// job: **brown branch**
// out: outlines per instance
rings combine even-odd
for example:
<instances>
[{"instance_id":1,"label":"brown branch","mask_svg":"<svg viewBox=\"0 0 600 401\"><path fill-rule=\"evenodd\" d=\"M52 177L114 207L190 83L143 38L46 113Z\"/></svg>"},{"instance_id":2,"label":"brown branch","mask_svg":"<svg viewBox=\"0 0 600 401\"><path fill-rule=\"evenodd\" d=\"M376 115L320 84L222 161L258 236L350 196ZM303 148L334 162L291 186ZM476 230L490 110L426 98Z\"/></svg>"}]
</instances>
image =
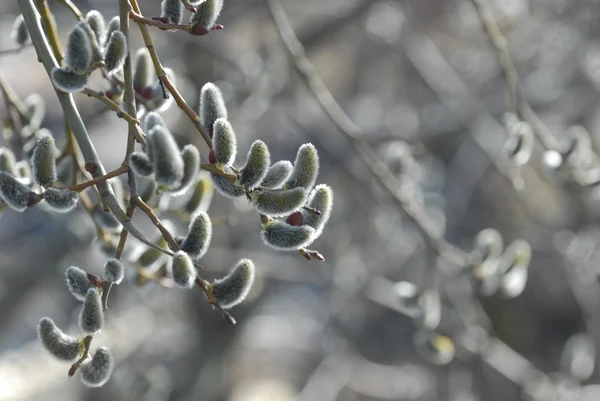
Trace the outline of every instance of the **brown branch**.
<instances>
[{"instance_id":1,"label":"brown branch","mask_svg":"<svg viewBox=\"0 0 600 401\"><path fill-rule=\"evenodd\" d=\"M379 183L402 211L413 221L432 250L445 259L459 266L465 266L468 262L468 256L465 252L449 243L438 234L434 225L427 215L424 209L412 198L404 194L402 190L402 184L379 158L368 144L361 140L363 133L361 128L350 119L337 102L315 71L315 66L307 59L303 46L299 41L291 25L279 0L267 0L271 15L281 39L289 53L296 69L302 79L311 91L331 120L348 139L366 167L371 171Z\"/></svg>"},{"instance_id":2,"label":"brown branch","mask_svg":"<svg viewBox=\"0 0 600 401\"><path fill-rule=\"evenodd\" d=\"M93 186L106 181L109 179L113 178L126 173L129 171L129 167L125 165L122 165L118 168L102 176L96 177L89 181L68 187L68 189L75 191L80 192L84 190L89 187ZM86 167L89 172L91 168Z\"/></svg>"},{"instance_id":3,"label":"brown branch","mask_svg":"<svg viewBox=\"0 0 600 401\"><path fill-rule=\"evenodd\" d=\"M196 13L198 12L196 8L190 4L187 0L181 0L182 3L187 10L195 14Z\"/></svg>"},{"instance_id":4,"label":"brown branch","mask_svg":"<svg viewBox=\"0 0 600 401\"><path fill-rule=\"evenodd\" d=\"M317 251L303 248L299 250L298 249L298 253L308 260L312 260L313 257L318 260L321 261L325 261L325 257Z\"/></svg>"},{"instance_id":5,"label":"brown branch","mask_svg":"<svg viewBox=\"0 0 600 401\"><path fill-rule=\"evenodd\" d=\"M153 209L144 202L139 195L131 199L131 202L138 207L149 217L152 222L159 230L166 241L170 249L177 252L180 248L179 244L175 241L171 233L164 226L160 220L155 214Z\"/></svg>"},{"instance_id":6,"label":"brown branch","mask_svg":"<svg viewBox=\"0 0 600 401\"><path fill-rule=\"evenodd\" d=\"M217 168L217 166L213 164L205 163L201 163L200 167L201 169L212 173L218 176L220 176L226 179L232 183L236 183L235 182L237 178L235 174L229 174Z\"/></svg>"},{"instance_id":7,"label":"brown branch","mask_svg":"<svg viewBox=\"0 0 600 401\"><path fill-rule=\"evenodd\" d=\"M99 91L101 92L95 91L89 88L85 88L81 93L85 94L89 97L92 97L97 99L106 105L108 108L116 113L117 117L121 118L125 120L130 124L135 125L139 125L139 120L133 116L126 112L116 103L106 96L105 92Z\"/></svg>"},{"instance_id":8,"label":"brown branch","mask_svg":"<svg viewBox=\"0 0 600 401\"><path fill-rule=\"evenodd\" d=\"M169 24L156 19L151 19L147 18L135 11L130 11L129 16L134 21L139 24L141 23L146 25L153 26L162 30L166 30L171 31L181 30L189 33L191 29L191 25Z\"/></svg>"},{"instance_id":9,"label":"brown branch","mask_svg":"<svg viewBox=\"0 0 600 401\"><path fill-rule=\"evenodd\" d=\"M77 370L80 366L89 356L89 352L91 344L93 337L93 335L88 335L81 340L82 342L84 347L83 354L79 360L74 363L71 367L68 372L68 376L71 377L75 374Z\"/></svg>"}]
</instances>

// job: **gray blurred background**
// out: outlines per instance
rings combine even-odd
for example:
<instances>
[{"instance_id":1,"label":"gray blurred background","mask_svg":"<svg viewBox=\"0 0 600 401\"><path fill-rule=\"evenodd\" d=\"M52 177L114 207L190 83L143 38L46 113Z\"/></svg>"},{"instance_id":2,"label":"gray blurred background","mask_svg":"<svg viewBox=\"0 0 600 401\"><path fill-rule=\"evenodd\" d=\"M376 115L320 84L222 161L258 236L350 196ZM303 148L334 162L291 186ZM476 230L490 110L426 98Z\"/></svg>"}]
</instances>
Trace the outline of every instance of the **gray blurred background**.
<instances>
[{"instance_id":1,"label":"gray blurred background","mask_svg":"<svg viewBox=\"0 0 600 401\"><path fill-rule=\"evenodd\" d=\"M247 301L231 311L239 324L230 327L206 302L201 292L124 283L113 289L105 328L92 345L108 345L118 361L113 377L103 388L91 390L66 375L69 365L54 361L36 340L35 324L44 315L75 336L79 303L65 289L64 270L72 264L99 275L106 257L100 250L92 221L81 209L61 216L36 207L23 213L4 211L0 219L0 400L229 400L233 401L484 400L600 400L600 376L596 370L580 384L560 362L566 342L575 334L588 333L596 344L600 339L598 196L594 188L583 191L545 176L539 167L543 150L538 142L529 163L515 172L501 150L506 136L500 120L506 110L504 81L497 60L470 0L295 0L281 0L287 15L318 74L347 115L363 129L364 139L384 158L391 143L402 140L411 145L413 161L409 173L415 197L431 219L435 231L468 252L478 231L490 226L499 230L507 243L519 237L530 242L534 253L524 294L510 301L499 297L477 297L489 319L475 326L506 345L488 358L468 348L468 331L451 322L459 319L449 300L455 294L471 297L453 267L433 253L415 227L381 188L341 131L329 119L293 67L264 0L226 0L219 22L226 28L202 37L150 29L163 65L176 71L178 88L192 107L197 108L199 91L204 82L213 81L222 89L239 142L238 167L255 138L267 142L274 160L293 160L299 144L313 141L321 155L320 183L327 183L336 191L333 215L321 238L312 247L326 256L326 262L309 262L294 253L274 252L259 239L260 221L244 200L232 202L216 194L208 212L215 217L236 217L216 226L211 247L203 262L209 279L221 276L241 257L250 257L257 266L258 279ZM573 124L585 126L597 147L600 127L600 53L599 2L592 0L490 0L521 79L520 90L557 139ZM434 270L444 303L445 334L455 339L456 355L453 361L440 367L421 357L412 340L417 328L412 319L394 310L389 284L402 279L423 284ZM48 107L44 123L63 144L63 116L50 82L30 47L18 54L0 56L0 70L22 98L34 91L42 95ZM107 170L117 168L124 156L127 126L95 100L76 94L77 103ZM164 115L180 144L195 143L206 161L207 149L187 117L174 105ZM0 50L12 47L8 33L19 11L16 2L0 3ZM97 8L108 20L118 13L117 1L74 1L83 13ZM49 0L63 39L76 21L57 0ZM140 0L141 11L148 17L159 15L159 1ZM158 237L156 230L141 213L134 219L152 239ZM132 25L132 51L143 45L137 27ZM185 223L166 214L181 235L185 232ZM90 86L104 90L97 75ZM7 117L0 99L0 116Z\"/></svg>"}]
</instances>

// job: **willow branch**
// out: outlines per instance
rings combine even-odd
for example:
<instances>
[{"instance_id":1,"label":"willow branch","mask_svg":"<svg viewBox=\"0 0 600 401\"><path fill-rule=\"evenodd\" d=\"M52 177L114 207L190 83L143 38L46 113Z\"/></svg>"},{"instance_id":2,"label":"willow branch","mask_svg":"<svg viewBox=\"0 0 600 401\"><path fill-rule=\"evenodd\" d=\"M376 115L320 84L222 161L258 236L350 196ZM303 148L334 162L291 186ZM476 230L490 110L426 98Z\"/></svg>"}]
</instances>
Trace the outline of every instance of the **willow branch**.
<instances>
[{"instance_id":1,"label":"willow branch","mask_svg":"<svg viewBox=\"0 0 600 401\"><path fill-rule=\"evenodd\" d=\"M59 65L62 64L63 58L62 54L63 54L54 19L50 11L47 0L35 0L36 2L37 8L41 16L41 20L43 28L47 38L48 38L54 55Z\"/></svg>"},{"instance_id":2,"label":"willow branch","mask_svg":"<svg viewBox=\"0 0 600 401\"><path fill-rule=\"evenodd\" d=\"M61 3L65 6L66 6L69 11L80 21L84 19L84 17L80 10L78 8L71 0L57 0Z\"/></svg>"}]
</instances>

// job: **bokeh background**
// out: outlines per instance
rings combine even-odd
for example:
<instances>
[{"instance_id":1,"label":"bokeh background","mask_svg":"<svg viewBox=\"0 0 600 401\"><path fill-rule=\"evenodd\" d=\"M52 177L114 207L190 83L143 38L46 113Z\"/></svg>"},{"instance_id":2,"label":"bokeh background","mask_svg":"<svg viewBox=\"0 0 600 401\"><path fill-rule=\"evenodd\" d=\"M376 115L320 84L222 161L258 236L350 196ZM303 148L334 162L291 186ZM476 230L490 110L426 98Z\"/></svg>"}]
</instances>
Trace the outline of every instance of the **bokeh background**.
<instances>
[{"instance_id":1,"label":"bokeh background","mask_svg":"<svg viewBox=\"0 0 600 401\"><path fill-rule=\"evenodd\" d=\"M386 161L392 148L405 155L402 165L403 189L410 191L433 225L432 230L465 251L471 251L475 234L487 227L498 229L507 243L520 237L534 248L525 291L515 299L477 295L457 267L439 258L366 166L346 136L333 124L297 73L273 23L267 0L226 0L220 20L226 29L202 37L150 29L162 63L176 72L178 90L195 109L202 84L215 81L225 95L231 121L239 138L238 166L255 138L267 142L273 158L293 160L299 144L313 141L321 155L319 182L333 186L336 200L333 215L322 237L312 246L326 257L326 262L308 262L295 253L274 252L259 239L260 221L245 200L233 202L216 194L208 212L224 221L215 227L212 245L202 264L209 267L206 278L221 277L239 258L249 257L257 264L258 278L248 300L231 311L239 324L230 327L206 303L202 293L127 282L113 289L106 326L93 345L108 344L118 361L113 377L103 388L91 390L67 376L68 366L52 359L36 340L35 324L46 315L74 336L79 303L65 289L64 270L72 264L99 275L107 256L101 252L92 220L82 209L61 216L37 207L20 214L5 209L0 219L0 400L229 400L233 401L484 400L600 400L600 375L594 368L596 344L600 341L600 315L598 197L594 188L581 189L544 174L541 161L544 150L538 140L528 164L516 170L502 151L507 134L501 122L506 108L505 83L495 55L471 0L282 0L283 7L318 74L346 114L360 127L361 138ZM600 37L598 0L490 0L494 16L505 36L520 78L520 92L558 140L574 125L586 127L596 148L600 126ZM419 324L398 310L391 285L403 279L438 290L444 306L440 331L454 340L456 355L450 363L436 366L414 343ZM64 143L63 115L46 74L31 47L17 54L0 56L0 71L22 98L35 91L46 100L47 111L43 126L55 133L59 144ZM77 103L107 170L117 168L124 154L127 126L95 100L76 94ZM180 144L195 143L205 158L208 151L187 117L174 105L164 115ZM1 2L0 13L0 49L11 49L10 28L19 12L17 2ZM83 12L98 8L108 20L119 12L116 1L74 1ZM57 0L50 0L63 41L75 20ZM159 16L159 1L139 1L145 16ZM135 220L152 239L158 237L156 230L141 213ZM160 215L183 234L186 223L166 212ZM137 27L133 24L131 50L143 46ZM91 87L103 89L100 77L94 76ZM479 348L472 344L482 338L490 340ZM0 118L8 117L0 98ZM475 319L460 318L471 310Z\"/></svg>"}]
</instances>

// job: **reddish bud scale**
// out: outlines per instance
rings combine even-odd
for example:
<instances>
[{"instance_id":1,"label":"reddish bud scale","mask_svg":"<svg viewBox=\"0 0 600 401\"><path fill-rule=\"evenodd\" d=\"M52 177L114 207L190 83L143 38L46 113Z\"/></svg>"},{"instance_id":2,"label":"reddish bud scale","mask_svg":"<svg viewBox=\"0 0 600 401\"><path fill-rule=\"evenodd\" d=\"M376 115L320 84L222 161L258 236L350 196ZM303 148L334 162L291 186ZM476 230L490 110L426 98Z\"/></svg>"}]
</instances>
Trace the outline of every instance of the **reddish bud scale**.
<instances>
[{"instance_id":1,"label":"reddish bud scale","mask_svg":"<svg viewBox=\"0 0 600 401\"><path fill-rule=\"evenodd\" d=\"M293 226L301 226L303 223L303 215L301 211L297 211L288 216L286 220L287 223Z\"/></svg>"},{"instance_id":2,"label":"reddish bud scale","mask_svg":"<svg viewBox=\"0 0 600 401\"><path fill-rule=\"evenodd\" d=\"M153 87L145 87L140 90L139 93L143 98L150 100L154 98L156 93Z\"/></svg>"},{"instance_id":3,"label":"reddish bud scale","mask_svg":"<svg viewBox=\"0 0 600 401\"><path fill-rule=\"evenodd\" d=\"M216 164L217 162L216 155L215 157L214 149L211 149L209 153L209 160L210 164ZM212 131L211 132L212 134Z\"/></svg>"}]
</instances>

